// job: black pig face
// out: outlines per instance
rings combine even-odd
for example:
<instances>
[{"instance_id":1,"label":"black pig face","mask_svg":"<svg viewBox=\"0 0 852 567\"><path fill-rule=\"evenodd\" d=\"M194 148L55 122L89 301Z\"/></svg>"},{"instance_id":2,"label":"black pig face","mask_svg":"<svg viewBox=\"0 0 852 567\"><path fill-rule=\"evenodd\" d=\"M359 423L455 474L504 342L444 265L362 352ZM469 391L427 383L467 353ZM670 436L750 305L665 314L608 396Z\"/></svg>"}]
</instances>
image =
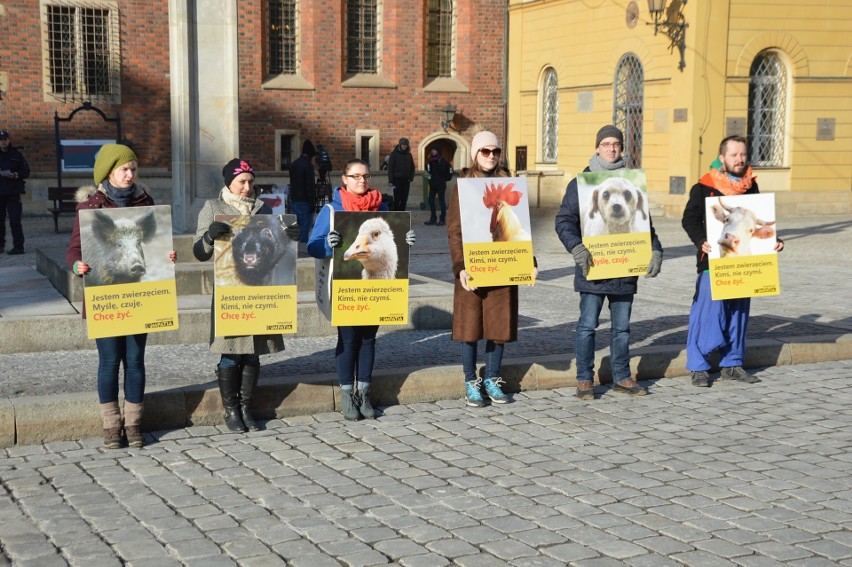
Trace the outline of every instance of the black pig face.
<instances>
[{"instance_id":1,"label":"black pig face","mask_svg":"<svg viewBox=\"0 0 852 567\"><path fill-rule=\"evenodd\" d=\"M247 286L266 285L276 263L282 254L287 241L287 238L279 219L268 214L257 217L253 217L246 226L237 232L232 240L232 250L234 262L238 276Z\"/></svg>"}]
</instances>

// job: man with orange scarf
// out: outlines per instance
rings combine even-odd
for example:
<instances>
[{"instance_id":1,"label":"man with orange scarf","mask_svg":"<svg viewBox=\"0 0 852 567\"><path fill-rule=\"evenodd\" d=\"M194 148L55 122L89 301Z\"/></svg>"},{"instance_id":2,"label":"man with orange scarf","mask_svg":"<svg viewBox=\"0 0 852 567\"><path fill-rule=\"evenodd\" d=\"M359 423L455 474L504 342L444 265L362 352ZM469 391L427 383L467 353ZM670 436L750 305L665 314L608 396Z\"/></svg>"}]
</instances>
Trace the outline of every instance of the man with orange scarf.
<instances>
[{"instance_id":1,"label":"man with orange scarf","mask_svg":"<svg viewBox=\"0 0 852 567\"><path fill-rule=\"evenodd\" d=\"M687 342L687 368L691 373L691 384L698 387L710 387L708 354L718 349L720 353L720 380L735 380L747 383L759 382L758 378L748 374L742 367L745 350L745 342L750 306L750 298L722 300L712 300L710 287L708 254L712 248L706 239L706 220L705 201L706 197L751 194L759 193L755 177L748 163L746 139L740 136L728 136L721 142L719 150L720 168L713 167L692 188L682 218L682 226L697 248L697 271L696 289L690 313ZM783 242L777 238L775 251L783 250Z\"/></svg>"}]
</instances>

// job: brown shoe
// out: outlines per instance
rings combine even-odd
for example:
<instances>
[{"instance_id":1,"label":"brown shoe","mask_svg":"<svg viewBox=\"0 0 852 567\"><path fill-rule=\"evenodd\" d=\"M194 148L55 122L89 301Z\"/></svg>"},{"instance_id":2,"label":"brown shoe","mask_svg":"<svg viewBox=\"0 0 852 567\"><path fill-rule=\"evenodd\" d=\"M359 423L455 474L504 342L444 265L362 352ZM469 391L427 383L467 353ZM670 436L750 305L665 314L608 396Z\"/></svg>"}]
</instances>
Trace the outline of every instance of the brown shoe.
<instances>
[{"instance_id":1,"label":"brown shoe","mask_svg":"<svg viewBox=\"0 0 852 567\"><path fill-rule=\"evenodd\" d=\"M613 389L614 392L631 396L642 396L648 393L646 389L642 387L633 379L627 379L614 384Z\"/></svg>"},{"instance_id":2,"label":"brown shoe","mask_svg":"<svg viewBox=\"0 0 852 567\"><path fill-rule=\"evenodd\" d=\"M118 449L122 447L123 443L121 427L113 427L108 429L103 429L104 441L103 447L106 449Z\"/></svg>"},{"instance_id":3,"label":"brown shoe","mask_svg":"<svg viewBox=\"0 0 852 567\"><path fill-rule=\"evenodd\" d=\"M583 380L577 382L577 387L575 396L581 400L594 400L595 398L593 384L591 381Z\"/></svg>"},{"instance_id":4,"label":"brown shoe","mask_svg":"<svg viewBox=\"0 0 852 567\"><path fill-rule=\"evenodd\" d=\"M137 424L137 426L127 426L125 430L127 441L128 446L131 447L140 448L144 446L143 436L141 432L140 428Z\"/></svg>"}]
</instances>

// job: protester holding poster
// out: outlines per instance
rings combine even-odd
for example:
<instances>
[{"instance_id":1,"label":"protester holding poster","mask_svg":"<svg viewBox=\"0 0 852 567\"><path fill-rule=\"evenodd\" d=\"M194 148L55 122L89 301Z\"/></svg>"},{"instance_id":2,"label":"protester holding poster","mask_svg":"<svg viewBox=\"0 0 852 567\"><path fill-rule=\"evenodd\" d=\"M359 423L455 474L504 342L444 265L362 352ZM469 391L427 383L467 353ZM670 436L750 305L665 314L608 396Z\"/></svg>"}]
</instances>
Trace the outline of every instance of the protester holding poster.
<instances>
[{"instance_id":1,"label":"protester holding poster","mask_svg":"<svg viewBox=\"0 0 852 567\"><path fill-rule=\"evenodd\" d=\"M360 418L375 419L375 411L369 400L378 325L357 326L337 326L338 338L335 353L335 359L340 389L342 412L344 419L354 421ZM333 249L341 245L342 239L340 233L331 229L331 211L388 211L388 207L382 203L382 194L370 186L371 176L367 162L354 158L345 164L341 178L343 185L333 190L332 201L320 210L308 242L307 251L315 258L324 259L333 255ZM414 244L415 236L413 230L405 234L408 245Z\"/></svg>"},{"instance_id":2,"label":"protester holding poster","mask_svg":"<svg viewBox=\"0 0 852 567\"><path fill-rule=\"evenodd\" d=\"M97 387L103 426L104 448L117 449L126 443L132 447L143 447L141 428L145 382L145 366L144 361L147 333L133 335L99 338L95 339L99 356ZM118 144L105 144L98 152L94 166L94 185L80 187L76 195L78 203L72 235L66 254L66 260L73 273L79 277L91 272L91 267L82 261L82 249L79 214L80 210L126 207L145 207L154 205L154 201L143 185L137 182L138 158L130 147ZM124 419L119 406L119 369L124 364ZM84 302L82 316L86 318L86 307ZM169 256L174 262L174 251Z\"/></svg>"},{"instance_id":3,"label":"protester holding poster","mask_svg":"<svg viewBox=\"0 0 852 567\"><path fill-rule=\"evenodd\" d=\"M215 306L211 303L210 351L221 355L217 370L217 379L225 414L225 422L229 430L236 432L257 431L260 427L255 420L250 407L260 374L260 355L274 353L284 350L282 334L231 336L215 336ZM223 167L224 186L216 199L207 200L199 213L193 251L195 257L200 261L207 261L213 256L215 240L231 233L231 228L227 223L215 221L215 215L243 215L272 214L272 207L259 198L259 191L255 186L254 168L245 160L234 158ZM294 241L299 238L299 223L294 223L286 228L287 236Z\"/></svg>"},{"instance_id":4,"label":"protester holding poster","mask_svg":"<svg viewBox=\"0 0 852 567\"><path fill-rule=\"evenodd\" d=\"M571 253L576 264L574 275L574 290L580 294L580 316L576 326L574 346L577 369L577 384L576 397L582 400L594 400L594 360L596 331L604 302L608 302L611 320L610 343L610 354L614 392L633 396L644 395L648 392L632 378L629 364L630 320L633 300L638 288L636 276L591 280L587 279L592 262L591 254L582 241L581 220L577 178L569 182L555 221L555 229L566 250ZM584 172L611 171L625 169L625 162L622 156L623 146L623 134L616 126L606 125L599 130L596 137L596 150ZM652 253L645 277L656 277L661 269L663 250L649 217Z\"/></svg>"},{"instance_id":5,"label":"protester holding poster","mask_svg":"<svg viewBox=\"0 0 852 567\"><path fill-rule=\"evenodd\" d=\"M711 296L709 273L709 256L712 246L707 240L706 217L706 197L730 196L759 193L757 182L748 163L747 144L746 139L740 136L729 136L722 140L719 150L720 168L712 167L691 189L682 219L682 226L697 249L697 271L696 288L690 312L687 341L687 368L691 373L691 384L698 387L710 387L708 354L718 349L721 356L719 363L721 380L735 380L747 383L759 382L759 378L749 375L742 367L745 351L745 342L750 306L750 298L727 299L714 301ZM774 251L781 251L785 244L777 238Z\"/></svg>"},{"instance_id":6,"label":"protester holding poster","mask_svg":"<svg viewBox=\"0 0 852 567\"><path fill-rule=\"evenodd\" d=\"M493 403L506 403L510 400L502 390L501 366L505 343L517 341L518 321L518 287L514 285L486 287L476 287L466 270L459 195L458 183L451 197L447 220L447 226L453 273L455 277L452 339L460 342L465 383L465 402L470 407L484 407L482 388ZM477 178L510 177L510 172L501 161L502 148L496 135L488 131L481 131L474 136L471 145L472 165L460 171L460 178ZM478 341L486 338L484 377L478 377L476 364Z\"/></svg>"}]
</instances>

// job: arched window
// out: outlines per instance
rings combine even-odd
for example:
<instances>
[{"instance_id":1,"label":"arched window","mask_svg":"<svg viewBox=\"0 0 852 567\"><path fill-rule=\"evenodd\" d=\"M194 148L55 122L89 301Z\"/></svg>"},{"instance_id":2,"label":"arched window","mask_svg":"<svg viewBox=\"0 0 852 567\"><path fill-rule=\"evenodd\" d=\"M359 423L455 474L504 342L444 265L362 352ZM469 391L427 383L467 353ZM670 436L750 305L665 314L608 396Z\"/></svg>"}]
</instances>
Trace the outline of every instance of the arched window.
<instances>
[{"instance_id":1,"label":"arched window","mask_svg":"<svg viewBox=\"0 0 852 567\"><path fill-rule=\"evenodd\" d=\"M548 68L545 72L544 76L542 92L543 92L542 103L542 159L543 163L556 163L558 154L558 117L559 111L558 80L556 71L552 68Z\"/></svg>"},{"instance_id":2,"label":"arched window","mask_svg":"<svg viewBox=\"0 0 852 567\"><path fill-rule=\"evenodd\" d=\"M613 122L624 134L625 140L623 149L626 168L640 168L642 163L643 117L644 95L644 74L640 60L636 55L629 53L623 56L617 65L615 77L614 94Z\"/></svg>"},{"instance_id":3,"label":"arched window","mask_svg":"<svg viewBox=\"0 0 852 567\"><path fill-rule=\"evenodd\" d=\"M429 0L428 4L427 25L427 39L426 74L428 78L453 77L453 54L454 32L453 27L454 8L452 0Z\"/></svg>"},{"instance_id":4,"label":"arched window","mask_svg":"<svg viewBox=\"0 0 852 567\"><path fill-rule=\"evenodd\" d=\"M346 22L347 46L346 61L347 72L353 74L377 74L379 65L378 56L378 46L379 42L378 31L378 0L349 0L347 3Z\"/></svg>"},{"instance_id":5,"label":"arched window","mask_svg":"<svg viewBox=\"0 0 852 567\"><path fill-rule=\"evenodd\" d=\"M296 0L269 0L268 71L270 75L292 75L298 73L298 52L297 33L298 29L297 6Z\"/></svg>"},{"instance_id":6,"label":"arched window","mask_svg":"<svg viewBox=\"0 0 852 567\"><path fill-rule=\"evenodd\" d=\"M766 51L759 54L752 63L750 73L748 123L749 161L753 166L783 166L786 113L787 87L787 69L778 53L774 51Z\"/></svg>"}]
</instances>

